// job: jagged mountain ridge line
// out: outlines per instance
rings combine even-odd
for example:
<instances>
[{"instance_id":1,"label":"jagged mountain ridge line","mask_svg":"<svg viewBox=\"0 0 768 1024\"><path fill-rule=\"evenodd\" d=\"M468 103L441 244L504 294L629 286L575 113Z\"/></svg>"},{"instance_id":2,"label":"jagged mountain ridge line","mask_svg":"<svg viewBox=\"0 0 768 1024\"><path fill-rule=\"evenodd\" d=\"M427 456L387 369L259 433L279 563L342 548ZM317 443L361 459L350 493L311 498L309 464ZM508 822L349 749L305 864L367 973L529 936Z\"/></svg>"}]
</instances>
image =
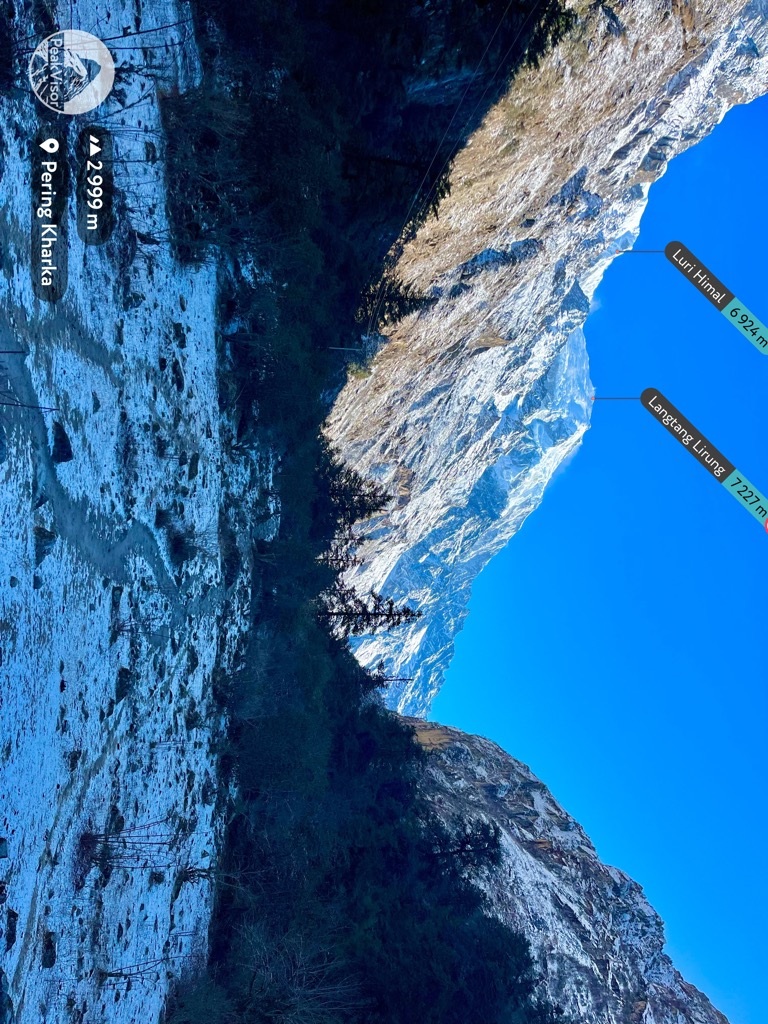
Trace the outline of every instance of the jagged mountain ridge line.
<instances>
[{"instance_id":1,"label":"jagged mountain ridge line","mask_svg":"<svg viewBox=\"0 0 768 1024\"><path fill-rule=\"evenodd\" d=\"M494 823L500 828L502 856L499 866L487 868L476 881L487 893L493 914L529 940L549 999L563 1008L567 1019L588 1024L728 1024L727 1019L698 989L684 980L664 951L664 924L644 895L642 887L621 870L603 864L584 830L562 807L530 769L489 740L432 722L409 718L420 744L430 753L423 791L434 811L450 826L457 827L470 816Z\"/></svg>"},{"instance_id":2,"label":"jagged mountain ridge line","mask_svg":"<svg viewBox=\"0 0 768 1024\"><path fill-rule=\"evenodd\" d=\"M359 589L377 589L422 607L422 620L392 635L361 639L356 646L361 661L369 666L384 660L388 675L415 678L392 688L390 701L398 709L424 715L441 682L466 611L472 580L537 506L552 475L576 451L589 425L592 391L582 330L596 286L620 247L634 242L650 183L662 174L670 158L705 136L735 102L746 102L768 89L766 2L678 7L666 14L647 1L611 11L603 5L580 13L576 29L536 69L522 71L455 160L451 192L405 248L395 270L400 280L436 302L398 322L373 360L367 377L351 379L338 397L328 421L328 433L351 465L381 482L395 499L391 512L371 522L362 552L366 563L349 574Z\"/></svg>"}]
</instances>

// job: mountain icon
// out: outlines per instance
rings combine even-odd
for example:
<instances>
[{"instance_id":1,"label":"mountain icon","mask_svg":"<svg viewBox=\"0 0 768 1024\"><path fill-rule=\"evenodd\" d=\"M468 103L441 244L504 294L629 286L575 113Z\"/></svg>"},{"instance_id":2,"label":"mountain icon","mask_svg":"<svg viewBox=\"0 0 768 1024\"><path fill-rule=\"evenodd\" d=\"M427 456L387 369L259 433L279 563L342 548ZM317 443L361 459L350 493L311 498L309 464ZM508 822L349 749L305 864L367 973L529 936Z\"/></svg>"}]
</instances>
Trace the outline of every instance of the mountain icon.
<instances>
[{"instance_id":1,"label":"mountain icon","mask_svg":"<svg viewBox=\"0 0 768 1024\"><path fill-rule=\"evenodd\" d=\"M86 57L82 57L72 48L65 47L60 51L61 57L55 64L40 54L35 54L31 69L31 78L34 89L44 102L56 96L56 106L62 106L82 93L101 73L101 64L97 61Z\"/></svg>"},{"instance_id":2,"label":"mountain icon","mask_svg":"<svg viewBox=\"0 0 768 1024\"><path fill-rule=\"evenodd\" d=\"M70 49L63 50L64 58L63 93L65 102L70 101L82 92L101 72L101 65L95 60L80 57L76 52Z\"/></svg>"}]
</instances>

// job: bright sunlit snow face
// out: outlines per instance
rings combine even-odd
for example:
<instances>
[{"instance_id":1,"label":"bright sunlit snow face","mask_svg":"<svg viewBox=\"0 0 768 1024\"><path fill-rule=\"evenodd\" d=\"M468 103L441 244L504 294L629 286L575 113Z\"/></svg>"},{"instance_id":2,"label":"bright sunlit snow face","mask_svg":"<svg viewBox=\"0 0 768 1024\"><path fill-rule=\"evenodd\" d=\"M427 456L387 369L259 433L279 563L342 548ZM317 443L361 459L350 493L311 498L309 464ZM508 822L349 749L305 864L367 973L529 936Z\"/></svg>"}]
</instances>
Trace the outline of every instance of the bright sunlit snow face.
<instances>
[{"instance_id":1,"label":"bright sunlit snow face","mask_svg":"<svg viewBox=\"0 0 768 1024\"><path fill-rule=\"evenodd\" d=\"M736 1024L759 1024L763 1020L766 897L755 876L768 836L765 820L766 671L764 618L760 596L768 567L767 536L648 415L637 402L601 402L581 450L521 532L479 578L446 684L434 703L431 717L490 737L528 763L584 826L604 859L633 874L666 922L669 947L677 965ZM768 466L762 422L768 374L762 355L738 338L729 323L670 266L663 253L620 256L597 292L599 304L584 328L597 395L638 395L649 383L662 388L757 485L768 486ZM763 170L768 159L768 98L732 110L710 137L672 162L666 176L652 188L636 248L661 250L670 239L681 238L764 319L768 313L765 255L760 241L768 229ZM717 194L739 198L736 205L710 203L715 181ZM652 305L644 295L663 297Z\"/></svg>"},{"instance_id":2,"label":"bright sunlit snow face","mask_svg":"<svg viewBox=\"0 0 768 1024\"><path fill-rule=\"evenodd\" d=\"M360 470L376 477L397 499L397 506L360 549L365 563L353 573L360 587L383 589L420 607L424 617L395 636L362 637L356 643L356 654L368 666L384 660L395 682L387 700L403 712L426 714L452 656L454 638L462 628L472 583L487 562L504 546L536 507L555 470L577 450L590 419L592 390L580 335L603 272L635 238L651 181L664 172L668 159L706 136L732 103L762 94L768 87L768 26L759 5L750 5L734 27L727 9L720 5L721 29L708 22L708 46L696 55L669 47L648 3L633 6L638 45L628 73L627 37L612 36L582 74L582 58L565 47L544 79L517 77L508 95L456 159L453 173L458 186L403 252L402 273L438 298L434 305L399 325L368 376L351 380L338 397L329 421L331 436ZM722 196L719 182L711 186L708 205ZM647 304L654 293L647 290L635 298Z\"/></svg>"}]
</instances>

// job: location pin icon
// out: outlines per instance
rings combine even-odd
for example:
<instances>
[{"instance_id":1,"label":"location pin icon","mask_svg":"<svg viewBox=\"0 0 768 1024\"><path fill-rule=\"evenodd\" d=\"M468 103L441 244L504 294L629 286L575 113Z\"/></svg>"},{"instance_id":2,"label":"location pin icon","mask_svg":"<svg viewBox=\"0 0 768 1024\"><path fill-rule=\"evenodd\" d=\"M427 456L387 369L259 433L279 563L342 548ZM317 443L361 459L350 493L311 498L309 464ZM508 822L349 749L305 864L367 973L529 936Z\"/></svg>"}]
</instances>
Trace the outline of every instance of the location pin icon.
<instances>
[{"instance_id":1,"label":"location pin icon","mask_svg":"<svg viewBox=\"0 0 768 1024\"><path fill-rule=\"evenodd\" d=\"M50 154L58 153L59 147L59 142L53 138L49 138L40 143L40 147Z\"/></svg>"}]
</instances>

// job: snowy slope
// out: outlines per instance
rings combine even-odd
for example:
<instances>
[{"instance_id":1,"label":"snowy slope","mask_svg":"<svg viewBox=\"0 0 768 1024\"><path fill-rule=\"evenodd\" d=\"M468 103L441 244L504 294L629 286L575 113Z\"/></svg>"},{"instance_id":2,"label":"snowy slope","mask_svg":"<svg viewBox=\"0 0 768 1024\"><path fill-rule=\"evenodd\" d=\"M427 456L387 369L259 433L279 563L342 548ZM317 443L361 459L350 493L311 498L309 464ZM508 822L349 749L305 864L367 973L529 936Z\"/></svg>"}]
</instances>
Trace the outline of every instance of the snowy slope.
<instances>
[{"instance_id":1,"label":"snowy slope","mask_svg":"<svg viewBox=\"0 0 768 1024\"><path fill-rule=\"evenodd\" d=\"M157 91L194 86L200 71L187 8L170 0L78 0L73 25L109 40L118 66L114 92L93 117L114 133L119 216L112 241L100 248L81 245L70 209L70 273L68 293L54 307L34 299L30 283L28 153L40 114L23 77L17 92L0 100L2 159L0 222L4 284L0 298L0 349L24 349L26 356L0 356L2 389L11 400L56 411L0 407L4 441L0 448L0 833L8 841L9 859L0 861L2 967L17 1024L157 1020L171 980L205 963L212 886L204 871L213 864L220 825L216 815L215 750L221 726L210 699L214 666L226 668L246 623L249 595L244 573L225 587L219 536L219 513L235 499L245 515L267 466L225 459L231 427L219 412L215 329L216 267L179 267L172 254L165 210L166 178ZM71 461L53 461L54 423L61 424L73 451ZM12 31L22 47L38 39L30 19L20 15ZM70 26L70 3L60 3L60 25ZM88 120L82 117L69 122L70 141ZM193 877L180 874L185 867L204 869ZM88 838L107 835L106 846Z\"/></svg>"},{"instance_id":2,"label":"snowy slope","mask_svg":"<svg viewBox=\"0 0 768 1024\"><path fill-rule=\"evenodd\" d=\"M359 590L375 589L420 607L424 617L402 630L360 639L356 651L363 664L385 663L388 675L408 679L390 689L393 707L424 715L441 683L466 612L472 581L536 508L553 473L575 454L589 425L592 392L583 330L593 293L616 251L633 245L650 184L663 173L670 158L705 136L734 104L750 100L768 90L768 4L763 0L743 6L735 0L692 4L639 0L630 4L573 4L579 15L576 26L538 68L523 70L459 155L451 175L452 193L406 247L396 270L402 280L437 301L392 328L366 376L350 377L329 418L328 432L350 464L383 483L394 499L393 508L365 531L371 537L360 551L366 563L351 574Z\"/></svg>"}]
</instances>

